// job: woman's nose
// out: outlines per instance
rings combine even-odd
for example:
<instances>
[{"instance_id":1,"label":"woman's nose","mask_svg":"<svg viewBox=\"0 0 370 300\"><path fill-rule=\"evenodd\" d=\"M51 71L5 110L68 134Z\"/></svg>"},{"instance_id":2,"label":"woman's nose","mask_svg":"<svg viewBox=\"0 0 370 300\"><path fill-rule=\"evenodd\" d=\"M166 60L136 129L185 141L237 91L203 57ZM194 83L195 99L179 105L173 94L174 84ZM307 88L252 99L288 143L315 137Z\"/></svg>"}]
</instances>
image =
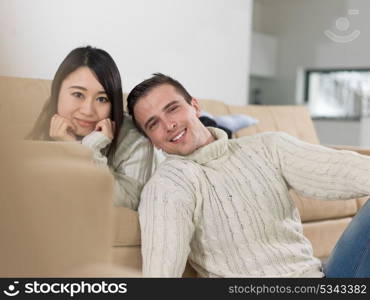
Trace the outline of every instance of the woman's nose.
<instances>
[{"instance_id":1,"label":"woman's nose","mask_svg":"<svg viewBox=\"0 0 370 300\"><path fill-rule=\"evenodd\" d=\"M85 99L81 104L80 108L80 112L86 115L92 115L94 110L93 103L94 102L89 99Z\"/></svg>"}]
</instances>

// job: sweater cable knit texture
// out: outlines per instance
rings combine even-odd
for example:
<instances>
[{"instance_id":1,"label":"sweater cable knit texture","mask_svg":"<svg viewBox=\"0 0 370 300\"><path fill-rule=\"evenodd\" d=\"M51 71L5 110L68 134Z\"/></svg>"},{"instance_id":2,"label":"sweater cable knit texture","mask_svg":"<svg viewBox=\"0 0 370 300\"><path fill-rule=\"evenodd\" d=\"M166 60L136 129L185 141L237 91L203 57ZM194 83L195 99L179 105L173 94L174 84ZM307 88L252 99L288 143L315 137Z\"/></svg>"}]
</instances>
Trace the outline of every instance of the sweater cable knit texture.
<instances>
[{"instance_id":1,"label":"sweater cable knit texture","mask_svg":"<svg viewBox=\"0 0 370 300\"><path fill-rule=\"evenodd\" d=\"M347 151L339 151L303 142L285 133L270 132L244 138L228 140L224 132L214 128L208 128L217 140L187 156L169 155L167 160L161 164L143 190L139 210L142 235L143 275L150 277L182 277L187 259L202 277L323 277L320 260L314 257L312 247L309 241L304 235L299 213L288 191L290 187L305 196L323 200L346 199L370 195L370 158Z\"/></svg>"}]
</instances>

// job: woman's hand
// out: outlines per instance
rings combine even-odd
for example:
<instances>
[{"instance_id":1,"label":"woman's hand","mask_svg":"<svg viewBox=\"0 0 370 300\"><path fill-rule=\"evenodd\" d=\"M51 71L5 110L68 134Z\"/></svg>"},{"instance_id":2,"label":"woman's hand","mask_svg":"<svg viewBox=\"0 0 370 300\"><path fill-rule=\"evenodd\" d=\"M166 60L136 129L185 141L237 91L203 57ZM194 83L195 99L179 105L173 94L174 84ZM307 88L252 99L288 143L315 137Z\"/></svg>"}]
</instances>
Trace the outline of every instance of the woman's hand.
<instances>
[{"instance_id":1,"label":"woman's hand","mask_svg":"<svg viewBox=\"0 0 370 300\"><path fill-rule=\"evenodd\" d=\"M57 114L55 114L51 119L49 133L50 137L54 140L59 141L75 141L78 139L77 138L74 132L75 132L75 127L70 120L67 119Z\"/></svg>"},{"instance_id":2,"label":"woman's hand","mask_svg":"<svg viewBox=\"0 0 370 300\"><path fill-rule=\"evenodd\" d=\"M95 131L100 131L107 137L111 140L113 139L115 127L115 123L108 118L100 121L96 124Z\"/></svg>"}]
</instances>

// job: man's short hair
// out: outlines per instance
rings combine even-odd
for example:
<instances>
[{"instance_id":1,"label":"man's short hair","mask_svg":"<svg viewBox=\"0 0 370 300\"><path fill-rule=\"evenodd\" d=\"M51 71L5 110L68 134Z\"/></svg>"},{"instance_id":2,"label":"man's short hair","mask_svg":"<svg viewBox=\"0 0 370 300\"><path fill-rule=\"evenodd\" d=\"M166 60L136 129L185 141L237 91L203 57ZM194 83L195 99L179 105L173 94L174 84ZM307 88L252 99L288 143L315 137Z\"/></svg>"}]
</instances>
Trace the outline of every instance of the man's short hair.
<instances>
[{"instance_id":1,"label":"man's short hair","mask_svg":"<svg viewBox=\"0 0 370 300\"><path fill-rule=\"evenodd\" d=\"M159 86L166 84L173 86L178 93L183 96L186 102L190 104L192 99L192 97L188 92L183 86L183 85L176 80L168 76L161 73L154 73L152 77L143 81L134 87L128 95L127 100L127 105L128 111L132 118L134 124L139 131L145 135L144 131L137 122L134 113L134 108L138 100L147 95L150 91Z\"/></svg>"}]
</instances>

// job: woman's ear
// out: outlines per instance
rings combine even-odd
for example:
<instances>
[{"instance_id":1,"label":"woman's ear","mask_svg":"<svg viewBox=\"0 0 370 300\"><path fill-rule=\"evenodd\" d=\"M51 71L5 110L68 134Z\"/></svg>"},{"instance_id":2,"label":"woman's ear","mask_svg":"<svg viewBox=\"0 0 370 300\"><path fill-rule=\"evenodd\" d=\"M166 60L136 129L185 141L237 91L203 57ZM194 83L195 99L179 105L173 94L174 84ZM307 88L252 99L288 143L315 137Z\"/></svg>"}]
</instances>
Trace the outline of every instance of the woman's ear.
<instances>
[{"instance_id":1,"label":"woman's ear","mask_svg":"<svg viewBox=\"0 0 370 300\"><path fill-rule=\"evenodd\" d=\"M199 118L201 114L201 107L198 99L194 98L192 98L191 101L190 105L193 106L193 107L195 110L197 117Z\"/></svg>"}]
</instances>

